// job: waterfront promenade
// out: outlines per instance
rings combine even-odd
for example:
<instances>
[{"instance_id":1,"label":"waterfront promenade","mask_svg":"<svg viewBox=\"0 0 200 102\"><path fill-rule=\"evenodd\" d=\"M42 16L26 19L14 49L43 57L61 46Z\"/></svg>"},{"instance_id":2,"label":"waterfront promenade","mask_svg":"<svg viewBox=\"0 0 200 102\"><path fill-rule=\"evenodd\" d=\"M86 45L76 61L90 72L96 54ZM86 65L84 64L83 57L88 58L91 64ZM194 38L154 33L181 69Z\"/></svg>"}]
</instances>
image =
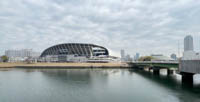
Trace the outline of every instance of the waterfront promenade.
<instances>
[{"instance_id":1,"label":"waterfront promenade","mask_svg":"<svg viewBox=\"0 0 200 102\"><path fill-rule=\"evenodd\" d=\"M0 68L129 68L128 64L124 63L33 63L29 64L25 63L0 63Z\"/></svg>"}]
</instances>

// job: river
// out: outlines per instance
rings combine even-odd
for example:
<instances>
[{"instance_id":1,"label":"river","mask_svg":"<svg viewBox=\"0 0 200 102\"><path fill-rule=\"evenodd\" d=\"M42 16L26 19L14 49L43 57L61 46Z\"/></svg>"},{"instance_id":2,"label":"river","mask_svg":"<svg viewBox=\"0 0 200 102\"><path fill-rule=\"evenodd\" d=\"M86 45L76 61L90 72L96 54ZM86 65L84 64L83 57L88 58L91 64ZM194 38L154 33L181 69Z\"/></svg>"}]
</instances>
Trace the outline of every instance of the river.
<instances>
[{"instance_id":1,"label":"river","mask_svg":"<svg viewBox=\"0 0 200 102\"><path fill-rule=\"evenodd\" d=\"M0 102L200 102L200 75L194 75L194 86L182 85L181 80L181 76L176 74L169 76L166 75L165 71L161 72L161 75L154 75L151 73L146 71L142 71L123 69L22 69L0 69Z\"/></svg>"}]
</instances>

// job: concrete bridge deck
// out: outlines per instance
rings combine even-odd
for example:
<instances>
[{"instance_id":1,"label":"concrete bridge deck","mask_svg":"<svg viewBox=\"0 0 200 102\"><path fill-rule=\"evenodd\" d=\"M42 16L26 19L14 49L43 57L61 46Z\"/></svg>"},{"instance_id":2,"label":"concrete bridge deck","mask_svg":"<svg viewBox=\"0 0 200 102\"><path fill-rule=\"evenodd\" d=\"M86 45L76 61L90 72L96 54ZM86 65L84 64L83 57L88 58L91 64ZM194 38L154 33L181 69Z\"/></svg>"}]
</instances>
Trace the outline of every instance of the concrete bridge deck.
<instances>
[{"instance_id":1,"label":"concrete bridge deck","mask_svg":"<svg viewBox=\"0 0 200 102\"><path fill-rule=\"evenodd\" d=\"M193 75L196 74L200 74L200 60L180 60L179 62L177 61L141 61L129 62L129 65L134 69L144 69L146 66L149 70L153 70L153 73L158 75L161 68L162 69L167 69L167 73L168 75L173 74L173 71L176 70L179 72L177 73L182 75L182 82L187 83L193 83Z\"/></svg>"},{"instance_id":2,"label":"concrete bridge deck","mask_svg":"<svg viewBox=\"0 0 200 102\"><path fill-rule=\"evenodd\" d=\"M161 69L162 68L173 69L177 69L178 71L179 66L179 62L177 61L135 61L133 62L129 62L129 64L133 67L148 67Z\"/></svg>"}]
</instances>

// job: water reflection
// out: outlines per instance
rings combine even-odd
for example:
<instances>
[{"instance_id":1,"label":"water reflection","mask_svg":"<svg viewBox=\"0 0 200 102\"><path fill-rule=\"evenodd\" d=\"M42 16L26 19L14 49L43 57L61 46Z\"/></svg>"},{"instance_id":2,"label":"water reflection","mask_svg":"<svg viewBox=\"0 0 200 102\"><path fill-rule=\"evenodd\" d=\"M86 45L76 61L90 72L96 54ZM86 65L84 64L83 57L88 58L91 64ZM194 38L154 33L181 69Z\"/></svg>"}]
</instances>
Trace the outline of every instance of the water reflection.
<instances>
[{"instance_id":1,"label":"water reflection","mask_svg":"<svg viewBox=\"0 0 200 102\"><path fill-rule=\"evenodd\" d=\"M57 102L67 102L65 101L74 102L148 102L199 102L200 96L200 88L196 86L192 87L182 86L180 76L174 75L169 76L165 75L156 76L151 73L143 71L132 70L118 69L27 69L14 69L7 71L0 71L0 102Z\"/></svg>"},{"instance_id":2,"label":"water reflection","mask_svg":"<svg viewBox=\"0 0 200 102\"><path fill-rule=\"evenodd\" d=\"M195 84L191 86L187 84L182 84L181 81L181 76L176 74L170 75L171 76L165 75L152 75L154 74L146 71L140 70L129 70L130 73L135 73L155 83L164 87L169 90L174 92L175 93L179 93L175 95L182 101L180 102L199 102L200 100L200 99L197 99L200 98L200 88L199 84ZM199 81L199 77L195 79L197 80L195 81ZM194 98L195 96L196 98Z\"/></svg>"},{"instance_id":3,"label":"water reflection","mask_svg":"<svg viewBox=\"0 0 200 102\"><path fill-rule=\"evenodd\" d=\"M73 85L77 86L78 85L80 87L84 87L86 85L88 87L90 87L97 82L94 81L98 80L99 85L101 84L105 84L107 83L108 73L107 71L103 71L99 73L100 69L98 72L98 70L82 69L72 69L64 70L66 69L61 70L63 69L57 70L52 69L50 70L40 70L38 71L42 72L44 77L50 82L53 82L50 84L58 83L67 84L73 86Z\"/></svg>"}]
</instances>

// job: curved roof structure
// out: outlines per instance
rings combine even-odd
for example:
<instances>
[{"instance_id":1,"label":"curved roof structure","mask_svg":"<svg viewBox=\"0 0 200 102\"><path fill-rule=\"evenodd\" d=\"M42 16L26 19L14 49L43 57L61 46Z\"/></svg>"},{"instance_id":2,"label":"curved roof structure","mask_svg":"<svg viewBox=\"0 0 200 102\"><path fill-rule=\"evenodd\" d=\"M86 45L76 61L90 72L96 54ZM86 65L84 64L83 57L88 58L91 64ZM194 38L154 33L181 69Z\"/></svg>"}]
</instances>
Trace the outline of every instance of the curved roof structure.
<instances>
[{"instance_id":1,"label":"curved roof structure","mask_svg":"<svg viewBox=\"0 0 200 102\"><path fill-rule=\"evenodd\" d=\"M50 47L43 51L40 57L43 57L57 55L69 55L84 56L89 57L94 56L105 55L109 55L109 54L108 50L104 47L92 44L76 43L65 43L63 44L55 45L51 47Z\"/></svg>"}]
</instances>

